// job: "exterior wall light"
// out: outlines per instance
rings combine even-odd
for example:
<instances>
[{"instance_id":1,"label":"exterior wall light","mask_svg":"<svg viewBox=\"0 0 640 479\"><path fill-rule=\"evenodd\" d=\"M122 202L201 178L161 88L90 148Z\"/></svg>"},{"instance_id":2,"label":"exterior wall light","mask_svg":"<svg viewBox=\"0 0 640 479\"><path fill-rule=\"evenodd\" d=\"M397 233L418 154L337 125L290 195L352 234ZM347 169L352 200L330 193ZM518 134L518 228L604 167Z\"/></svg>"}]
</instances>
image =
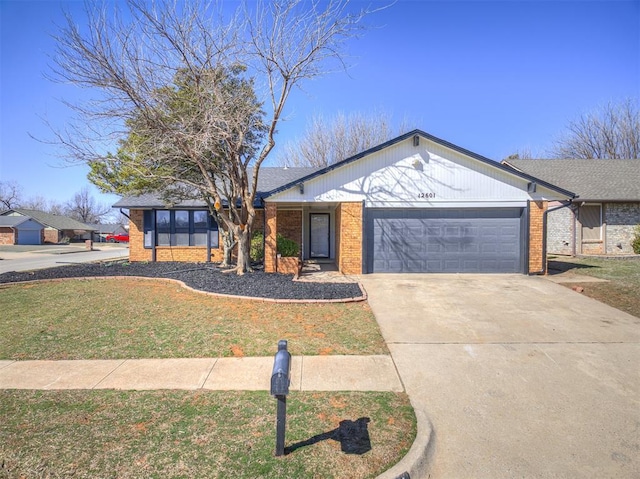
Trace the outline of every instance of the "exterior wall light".
<instances>
[{"instance_id":1,"label":"exterior wall light","mask_svg":"<svg viewBox=\"0 0 640 479\"><path fill-rule=\"evenodd\" d=\"M299 190L300 194L304 194L304 183L300 183L299 186Z\"/></svg>"},{"instance_id":2,"label":"exterior wall light","mask_svg":"<svg viewBox=\"0 0 640 479\"><path fill-rule=\"evenodd\" d=\"M413 136L413 146L415 147L419 146L420 140L419 134L418 136L417 134Z\"/></svg>"}]
</instances>

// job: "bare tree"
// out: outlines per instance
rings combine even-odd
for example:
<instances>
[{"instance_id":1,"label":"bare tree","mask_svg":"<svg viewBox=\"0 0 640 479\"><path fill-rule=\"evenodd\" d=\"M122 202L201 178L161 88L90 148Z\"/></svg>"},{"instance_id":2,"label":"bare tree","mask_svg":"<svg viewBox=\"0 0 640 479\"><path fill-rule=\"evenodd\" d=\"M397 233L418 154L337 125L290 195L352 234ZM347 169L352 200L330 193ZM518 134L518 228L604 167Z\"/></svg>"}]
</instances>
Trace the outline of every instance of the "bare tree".
<instances>
[{"instance_id":1,"label":"bare tree","mask_svg":"<svg viewBox=\"0 0 640 479\"><path fill-rule=\"evenodd\" d=\"M640 159L640 111L638 99L628 99L618 103L609 103L594 112L583 115L576 120L569 123L566 133L557 140L550 152L552 157L558 158L595 159Z\"/></svg>"},{"instance_id":2,"label":"bare tree","mask_svg":"<svg viewBox=\"0 0 640 479\"><path fill-rule=\"evenodd\" d=\"M17 182L13 181L8 181L4 182L0 182L0 211L5 210L13 209L19 207L21 202L22 195L22 191L20 186Z\"/></svg>"},{"instance_id":3,"label":"bare tree","mask_svg":"<svg viewBox=\"0 0 640 479\"><path fill-rule=\"evenodd\" d=\"M57 37L58 50L55 58L54 77L92 90L98 93L91 102L69 104L81 121L67 131L57 131L57 140L66 147L71 159L90 164L102 179L101 188L112 191L160 189L166 191L183 186L194 191L211 206L225 229L232 232L238 242L237 272L241 274L250 268L250 237L260 167L274 148L277 127L293 88L339 67L344 69L343 56L344 43L362 30L361 21L368 11L351 13L346 0L282 0L247 2L231 13L222 10L230 3L179 2L161 1L150 4L141 0L127 0L127 11L107 11L87 2L88 25L81 27L69 16L66 26ZM233 97L224 84L234 83L257 91L256 101L243 102L236 97L241 112L224 106L222 100ZM143 135L138 144L133 136L141 124L154 135ZM190 97L195 108L173 108L173 102L181 102ZM120 154L104 154L119 142L128 144ZM183 160L168 163L169 158Z\"/></svg>"},{"instance_id":4,"label":"bare tree","mask_svg":"<svg viewBox=\"0 0 640 479\"><path fill-rule=\"evenodd\" d=\"M86 224L92 224L99 223L103 217L111 212L111 208L107 206L98 203L91 195L88 187L84 187L78 192L74 194L73 198L65 204L65 208L66 214L70 217Z\"/></svg>"},{"instance_id":5,"label":"bare tree","mask_svg":"<svg viewBox=\"0 0 640 479\"><path fill-rule=\"evenodd\" d=\"M50 200L40 195L36 195L27 198L20 203L19 207L24 209L35 210L58 215L64 215L67 213L64 205L54 200Z\"/></svg>"},{"instance_id":6,"label":"bare tree","mask_svg":"<svg viewBox=\"0 0 640 479\"><path fill-rule=\"evenodd\" d=\"M301 166L324 167L350 157L386 141L410 129L404 120L397 129L392 126L390 115L380 112L373 112L369 114L357 113L346 114L341 112L330 120L320 115L314 116L300 139L286 144L283 152L278 155L280 165L287 166Z\"/></svg>"}]
</instances>

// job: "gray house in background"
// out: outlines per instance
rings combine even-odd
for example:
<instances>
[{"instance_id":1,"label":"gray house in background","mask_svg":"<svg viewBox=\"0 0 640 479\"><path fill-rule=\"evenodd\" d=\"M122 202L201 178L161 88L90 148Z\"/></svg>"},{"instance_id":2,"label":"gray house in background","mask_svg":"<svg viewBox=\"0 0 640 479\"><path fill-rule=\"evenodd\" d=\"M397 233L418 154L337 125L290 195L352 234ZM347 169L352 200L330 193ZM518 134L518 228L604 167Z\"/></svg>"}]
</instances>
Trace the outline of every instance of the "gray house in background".
<instances>
[{"instance_id":1,"label":"gray house in background","mask_svg":"<svg viewBox=\"0 0 640 479\"><path fill-rule=\"evenodd\" d=\"M43 231L45 226L29 217L21 216L0 216L0 245L38 245L42 243L43 239Z\"/></svg>"},{"instance_id":2,"label":"gray house in background","mask_svg":"<svg viewBox=\"0 0 640 479\"><path fill-rule=\"evenodd\" d=\"M64 241L75 240L91 239L91 233L95 230L94 226L88 225L68 217L44 212L38 210L18 209L11 209L0 214L0 217L11 218L25 218L33 220L41 225L41 239L39 243L12 243L15 244L36 244L51 243L56 244ZM2 220L5 221L13 221L11 220Z\"/></svg>"},{"instance_id":3,"label":"gray house in background","mask_svg":"<svg viewBox=\"0 0 640 479\"><path fill-rule=\"evenodd\" d=\"M622 255L633 254L631 243L633 239L635 226L640 224L640 160L604 160L600 159L580 160L567 159L559 160L504 160L503 164L571 191L575 192L577 196L569 207L557 209L548 213L547 237L547 252L551 254L576 255ZM560 204L552 204L548 205L550 210Z\"/></svg>"}]
</instances>

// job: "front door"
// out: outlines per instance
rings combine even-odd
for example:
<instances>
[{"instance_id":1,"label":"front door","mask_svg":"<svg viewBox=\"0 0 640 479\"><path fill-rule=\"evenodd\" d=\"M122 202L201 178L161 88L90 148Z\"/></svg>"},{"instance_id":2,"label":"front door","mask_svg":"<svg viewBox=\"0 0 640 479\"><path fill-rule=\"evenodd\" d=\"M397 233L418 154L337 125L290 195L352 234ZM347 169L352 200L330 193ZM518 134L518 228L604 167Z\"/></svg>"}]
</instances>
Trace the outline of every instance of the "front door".
<instances>
[{"instance_id":1,"label":"front door","mask_svg":"<svg viewBox=\"0 0 640 479\"><path fill-rule=\"evenodd\" d=\"M314 213L310 215L310 258L329 258L330 237L329 222L330 217L328 213Z\"/></svg>"}]
</instances>

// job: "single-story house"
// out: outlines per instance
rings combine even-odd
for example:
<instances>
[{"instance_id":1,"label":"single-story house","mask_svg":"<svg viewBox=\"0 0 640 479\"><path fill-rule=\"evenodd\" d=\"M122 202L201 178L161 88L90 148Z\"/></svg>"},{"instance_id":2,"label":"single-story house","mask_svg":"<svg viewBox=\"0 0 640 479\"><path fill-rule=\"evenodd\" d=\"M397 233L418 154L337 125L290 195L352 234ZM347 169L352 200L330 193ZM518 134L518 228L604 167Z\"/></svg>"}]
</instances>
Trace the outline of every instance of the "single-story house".
<instances>
[{"instance_id":1,"label":"single-story house","mask_svg":"<svg viewBox=\"0 0 640 479\"><path fill-rule=\"evenodd\" d=\"M323 169L262 167L260 171L258 213L254 228L264 231L265 241L264 269L268 272L278 271L275 235L279 233L301 244L301 258L333 262L345 274L395 272L518 273L530 274L545 273L546 267L543 234L548 202L573 199L572 192L469 151L419 130L415 130ZM113 207L130 209L130 261L204 261L220 259L222 250L217 226L206 210L204 202L190 201L167 206L154 194L121 198Z\"/></svg>"},{"instance_id":2,"label":"single-story house","mask_svg":"<svg viewBox=\"0 0 640 479\"><path fill-rule=\"evenodd\" d=\"M42 243L44 225L29 217L23 216L0 216L0 245L37 245Z\"/></svg>"},{"instance_id":3,"label":"single-story house","mask_svg":"<svg viewBox=\"0 0 640 479\"><path fill-rule=\"evenodd\" d=\"M547 251L552 254L573 255L626 255L633 254L632 243L635 227L640 224L640 160L565 159L557 160L506 160L502 162L518 170L575 192L577 196L571 204L564 208L562 204L551 203L548 222L547 237Z\"/></svg>"},{"instance_id":4,"label":"single-story house","mask_svg":"<svg viewBox=\"0 0 640 479\"><path fill-rule=\"evenodd\" d=\"M92 233L95 229L94 227L65 216L48 213L37 210L25 209L11 209L0 214L0 217L6 217L29 218L42 226L39 242L25 243L20 244L38 244L49 243L56 244L67 240L80 239L90 239ZM33 236L32 241L35 241L35 236Z\"/></svg>"}]
</instances>

